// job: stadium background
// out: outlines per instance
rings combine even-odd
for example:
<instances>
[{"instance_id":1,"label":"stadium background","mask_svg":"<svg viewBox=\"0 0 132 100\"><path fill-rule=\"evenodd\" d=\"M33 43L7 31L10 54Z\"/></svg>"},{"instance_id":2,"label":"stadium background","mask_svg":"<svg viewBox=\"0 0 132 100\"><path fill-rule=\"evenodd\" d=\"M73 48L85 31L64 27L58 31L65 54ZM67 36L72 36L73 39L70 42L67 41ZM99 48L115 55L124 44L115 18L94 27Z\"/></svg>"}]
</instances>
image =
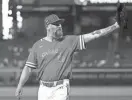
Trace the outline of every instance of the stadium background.
<instances>
[{"instance_id":1,"label":"stadium background","mask_svg":"<svg viewBox=\"0 0 132 100\"><path fill-rule=\"evenodd\" d=\"M19 80L20 75L23 68L28 55L32 46L34 42L46 35L46 31L44 25L44 18L48 15L54 13L65 19L65 23L63 25L64 34L69 35L76 34L74 35L84 34L102 28L106 27L112 24L113 22L112 18L115 16L116 8L116 3L92 3L88 2L86 4L85 0L27 0L0 0L0 6L1 10L0 15L0 100L12 100L16 99L14 95L16 86ZM124 30L122 34L121 32L119 36L120 37L112 35L103 37L97 40L91 42L86 45L88 49L75 53L74 58L72 63L73 67L73 78L71 81L71 100L106 100L130 100L132 96L132 40L132 30L131 26L132 18L132 3L126 3L128 18L128 29ZM36 79L37 73L35 69L30 78L24 87L23 96L22 100L36 100L37 96L37 89L39 84ZM2 6L5 1L9 1L8 4L8 10L13 13L8 13L8 17L12 18L12 27L9 28L9 34L13 37L11 38L3 39L4 35L3 19L5 18L2 10L3 8ZM18 21L18 17L21 17L22 20ZM6 25L9 24L7 19Z\"/></svg>"}]
</instances>

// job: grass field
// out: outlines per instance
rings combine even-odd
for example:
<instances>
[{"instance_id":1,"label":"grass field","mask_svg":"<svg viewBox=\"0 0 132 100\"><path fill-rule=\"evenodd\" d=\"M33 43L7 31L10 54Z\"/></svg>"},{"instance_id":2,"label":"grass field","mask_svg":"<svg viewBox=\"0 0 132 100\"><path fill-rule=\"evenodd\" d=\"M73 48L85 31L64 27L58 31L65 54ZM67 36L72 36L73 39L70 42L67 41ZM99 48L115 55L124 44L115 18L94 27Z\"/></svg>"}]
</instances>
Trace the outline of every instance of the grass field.
<instances>
[{"instance_id":1,"label":"grass field","mask_svg":"<svg viewBox=\"0 0 132 100\"><path fill-rule=\"evenodd\" d=\"M130 85L129 87L127 86L123 87L119 86L112 86L106 87L102 86L98 87L92 86L94 87L72 87L71 89L71 93L70 100L132 100L132 88ZM14 96L15 90L17 88L13 87L1 87L0 90L0 100L19 100ZM21 99L22 100L37 100L37 89L39 88L35 87L25 87L23 90L23 95Z\"/></svg>"}]
</instances>

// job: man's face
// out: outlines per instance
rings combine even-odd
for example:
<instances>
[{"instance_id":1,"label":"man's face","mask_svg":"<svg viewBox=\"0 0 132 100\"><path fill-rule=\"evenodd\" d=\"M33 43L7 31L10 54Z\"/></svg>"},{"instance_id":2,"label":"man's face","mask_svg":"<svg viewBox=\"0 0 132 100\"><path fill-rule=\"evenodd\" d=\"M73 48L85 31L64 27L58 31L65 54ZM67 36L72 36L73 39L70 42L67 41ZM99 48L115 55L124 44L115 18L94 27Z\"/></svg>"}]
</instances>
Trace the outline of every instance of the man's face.
<instances>
[{"instance_id":1,"label":"man's face","mask_svg":"<svg viewBox=\"0 0 132 100\"><path fill-rule=\"evenodd\" d=\"M51 27L53 38L59 39L63 37L62 25L60 24L51 24Z\"/></svg>"}]
</instances>

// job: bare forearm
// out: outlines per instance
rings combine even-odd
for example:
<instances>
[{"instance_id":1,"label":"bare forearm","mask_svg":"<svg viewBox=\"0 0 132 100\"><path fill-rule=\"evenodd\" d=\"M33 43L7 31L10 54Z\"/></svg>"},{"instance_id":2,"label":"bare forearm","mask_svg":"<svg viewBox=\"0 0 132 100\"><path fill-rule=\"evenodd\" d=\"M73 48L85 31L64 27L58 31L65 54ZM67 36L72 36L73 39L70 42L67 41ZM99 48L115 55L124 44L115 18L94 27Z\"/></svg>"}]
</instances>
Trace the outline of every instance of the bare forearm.
<instances>
[{"instance_id":1,"label":"bare forearm","mask_svg":"<svg viewBox=\"0 0 132 100\"><path fill-rule=\"evenodd\" d=\"M86 34L83 35L84 39L85 42L89 42L90 41L98 38L109 34L113 32L115 30L119 28L119 25L116 23L112 25L103 29L97 30L93 32Z\"/></svg>"},{"instance_id":2,"label":"bare forearm","mask_svg":"<svg viewBox=\"0 0 132 100\"><path fill-rule=\"evenodd\" d=\"M109 34L115 30L119 28L119 26L115 24L113 25L112 25L106 28L94 31L92 34L94 35L98 35L99 37L104 36L108 34Z\"/></svg>"},{"instance_id":3,"label":"bare forearm","mask_svg":"<svg viewBox=\"0 0 132 100\"><path fill-rule=\"evenodd\" d=\"M30 68L27 66L25 66L22 72L18 86L19 87L21 87L25 84L29 77L31 73L31 68Z\"/></svg>"}]
</instances>

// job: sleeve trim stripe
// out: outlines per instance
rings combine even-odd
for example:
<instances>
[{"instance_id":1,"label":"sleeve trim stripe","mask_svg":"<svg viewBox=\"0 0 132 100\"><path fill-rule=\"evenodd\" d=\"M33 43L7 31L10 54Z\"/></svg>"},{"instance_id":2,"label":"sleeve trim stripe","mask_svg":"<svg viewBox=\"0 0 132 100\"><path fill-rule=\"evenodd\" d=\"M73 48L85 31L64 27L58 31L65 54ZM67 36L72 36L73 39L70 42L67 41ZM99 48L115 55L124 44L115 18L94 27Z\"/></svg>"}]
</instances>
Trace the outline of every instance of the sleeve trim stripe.
<instances>
[{"instance_id":1,"label":"sleeve trim stripe","mask_svg":"<svg viewBox=\"0 0 132 100\"><path fill-rule=\"evenodd\" d=\"M37 67L29 64L24 64L27 66L34 68L35 68Z\"/></svg>"},{"instance_id":2,"label":"sleeve trim stripe","mask_svg":"<svg viewBox=\"0 0 132 100\"><path fill-rule=\"evenodd\" d=\"M85 49L86 49L84 39L83 34L82 36L82 48Z\"/></svg>"},{"instance_id":3,"label":"sleeve trim stripe","mask_svg":"<svg viewBox=\"0 0 132 100\"><path fill-rule=\"evenodd\" d=\"M31 62L26 62L26 64L29 64L35 66L38 65Z\"/></svg>"},{"instance_id":4,"label":"sleeve trim stripe","mask_svg":"<svg viewBox=\"0 0 132 100\"><path fill-rule=\"evenodd\" d=\"M79 38L80 42L80 48L82 51L83 46L82 48L82 36L81 35L79 36L80 40Z\"/></svg>"}]
</instances>

